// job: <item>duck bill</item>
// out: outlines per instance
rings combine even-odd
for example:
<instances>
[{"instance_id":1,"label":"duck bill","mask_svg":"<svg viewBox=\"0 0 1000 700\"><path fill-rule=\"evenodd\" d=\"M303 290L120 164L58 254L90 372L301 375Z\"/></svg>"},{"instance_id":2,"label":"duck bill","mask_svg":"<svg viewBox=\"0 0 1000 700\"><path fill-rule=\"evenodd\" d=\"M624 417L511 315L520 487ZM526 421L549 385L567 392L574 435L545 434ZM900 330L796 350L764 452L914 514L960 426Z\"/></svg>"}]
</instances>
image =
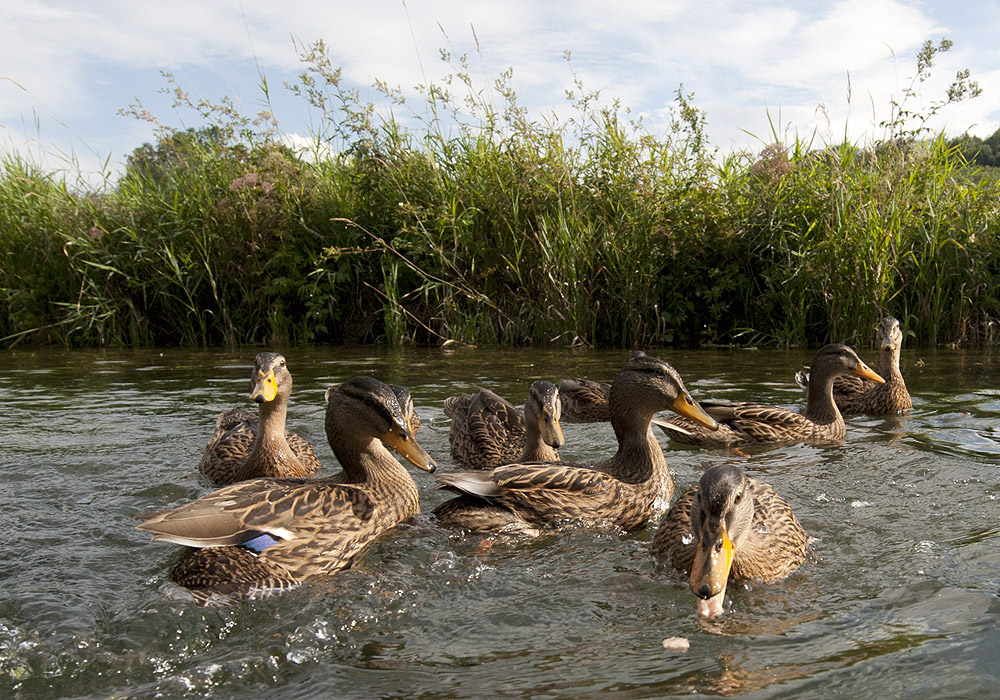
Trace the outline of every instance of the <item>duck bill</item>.
<instances>
[{"instance_id":1,"label":"duck bill","mask_svg":"<svg viewBox=\"0 0 1000 700\"><path fill-rule=\"evenodd\" d=\"M258 371L255 383L249 398L258 403L269 402L274 400L277 394L277 386L273 370L266 373Z\"/></svg>"},{"instance_id":2,"label":"duck bill","mask_svg":"<svg viewBox=\"0 0 1000 700\"><path fill-rule=\"evenodd\" d=\"M879 383L885 383L884 379L870 368L863 362L859 361L857 365L852 372L854 374L861 377L873 380Z\"/></svg>"},{"instance_id":3,"label":"duck bill","mask_svg":"<svg viewBox=\"0 0 1000 700\"><path fill-rule=\"evenodd\" d=\"M669 407L672 411L697 423L711 430L717 430L719 426L716 420L711 416L685 392L681 392Z\"/></svg>"},{"instance_id":4,"label":"duck bill","mask_svg":"<svg viewBox=\"0 0 1000 700\"><path fill-rule=\"evenodd\" d=\"M722 612L722 606L733 559L733 545L724 524L720 524L717 532L703 531L691 572L689 586L698 598L697 609L700 616L708 618L714 617Z\"/></svg>"},{"instance_id":5,"label":"duck bill","mask_svg":"<svg viewBox=\"0 0 1000 700\"><path fill-rule=\"evenodd\" d=\"M389 431L382 435L380 439L396 451L401 456L414 466L432 474L436 468L436 464L426 451L413 437L410 431L401 423L395 420Z\"/></svg>"},{"instance_id":6,"label":"duck bill","mask_svg":"<svg viewBox=\"0 0 1000 700\"><path fill-rule=\"evenodd\" d=\"M544 443L558 450L564 443L564 437L558 417L549 408L544 408L538 420L539 428L539 435Z\"/></svg>"}]
</instances>

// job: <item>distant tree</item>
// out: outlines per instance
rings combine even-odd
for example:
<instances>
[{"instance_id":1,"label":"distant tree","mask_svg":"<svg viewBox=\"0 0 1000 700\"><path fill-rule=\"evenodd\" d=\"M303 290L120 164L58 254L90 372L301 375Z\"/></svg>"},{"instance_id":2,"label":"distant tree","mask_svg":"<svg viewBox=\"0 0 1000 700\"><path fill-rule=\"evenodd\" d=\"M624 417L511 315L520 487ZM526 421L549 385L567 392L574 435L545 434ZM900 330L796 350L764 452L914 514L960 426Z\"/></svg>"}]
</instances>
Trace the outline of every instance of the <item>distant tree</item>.
<instances>
[{"instance_id":1,"label":"distant tree","mask_svg":"<svg viewBox=\"0 0 1000 700\"><path fill-rule=\"evenodd\" d=\"M226 145L227 137L220 128L214 125L196 129L192 128L182 131L173 131L160 138L154 146L148 142L137 148L126 158L126 178L139 178L161 187L171 180L179 168L185 168L209 154L231 151L231 155L241 157L245 155L245 149L241 146Z\"/></svg>"},{"instance_id":2,"label":"distant tree","mask_svg":"<svg viewBox=\"0 0 1000 700\"><path fill-rule=\"evenodd\" d=\"M971 164L986 167L1000 167L1000 128L986 139L974 136L964 135L951 140L948 145L957 147L967 161Z\"/></svg>"}]
</instances>

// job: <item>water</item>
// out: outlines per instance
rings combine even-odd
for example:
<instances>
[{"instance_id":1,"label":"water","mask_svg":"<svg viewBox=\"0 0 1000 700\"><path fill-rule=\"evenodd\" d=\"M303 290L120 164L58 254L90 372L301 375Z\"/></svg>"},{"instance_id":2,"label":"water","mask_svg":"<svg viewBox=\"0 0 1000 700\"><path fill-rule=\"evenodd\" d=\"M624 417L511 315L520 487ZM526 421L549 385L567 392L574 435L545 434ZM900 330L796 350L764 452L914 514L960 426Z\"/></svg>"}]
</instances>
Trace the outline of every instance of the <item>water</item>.
<instances>
[{"instance_id":1,"label":"water","mask_svg":"<svg viewBox=\"0 0 1000 700\"><path fill-rule=\"evenodd\" d=\"M455 535L423 515L376 543L356 568L277 598L229 610L195 608L165 577L178 549L134 530L136 512L184 503L207 491L195 468L218 411L245 402L253 351L14 351L5 353L0 385L5 397L0 525L7 539L0 553L0 698L278 697L289 698L458 697L627 698L711 695L865 698L994 697L1000 680L1000 434L1000 359L988 354L904 350L903 368L915 401L912 415L896 419L851 418L845 446L753 448L738 452L668 447L667 456L680 490L695 483L705 466L735 460L784 494L813 539L805 567L778 586L730 587L726 613L712 622L699 621L683 576L656 566L647 549L654 529L628 535L594 528L546 533L532 540ZM409 385L424 426L417 438L449 470L444 396L483 384L522 404L530 379L578 376L610 380L628 353L464 350L455 352L322 348L286 352L295 381L288 425L314 443L323 462L334 465L322 428L324 388L357 373ZM800 400L791 375L809 356L803 352L665 351L658 354L678 368L695 398L756 399L792 406ZM614 450L609 426L567 424L564 458L598 460ZM413 471L425 513L445 498L429 475ZM691 643L687 652L666 650L662 640L681 636Z\"/></svg>"}]
</instances>

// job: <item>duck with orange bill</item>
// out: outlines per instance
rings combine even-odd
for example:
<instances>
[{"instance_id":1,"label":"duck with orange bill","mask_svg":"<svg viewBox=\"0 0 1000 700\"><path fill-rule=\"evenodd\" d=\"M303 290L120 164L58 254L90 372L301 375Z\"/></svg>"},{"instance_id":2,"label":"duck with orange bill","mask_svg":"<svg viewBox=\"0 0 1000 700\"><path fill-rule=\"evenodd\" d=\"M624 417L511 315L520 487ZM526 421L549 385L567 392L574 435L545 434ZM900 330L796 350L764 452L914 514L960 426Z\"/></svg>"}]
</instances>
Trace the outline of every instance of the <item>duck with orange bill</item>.
<instances>
[{"instance_id":1,"label":"duck with orange bill","mask_svg":"<svg viewBox=\"0 0 1000 700\"><path fill-rule=\"evenodd\" d=\"M708 428L716 424L690 396L676 370L665 362L637 350L617 373L612 385L609 405L612 425L618 442L618 450L611 458L594 464L529 462L506 465L486 472L462 472L439 475L438 480L442 488L455 492L458 496L437 506L434 511L437 520L444 525L474 530L517 529L529 531L562 521L594 525L605 524L633 530L643 527L653 515L665 510L674 486L662 450L650 427L653 415L660 410L670 410Z\"/></svg>"},{"instance_id":2,"label":"duck with orange bill","mask_svg":"<svg viewBox=\"0 0 1000 700\"><path fill-rule=\"evenodd\" d=\"M785 443L794 442L825 443L842 441L846 433L844 420L833 399L833 382L836 377L853 374L879 382L885 381L862 361L852 348L842 344L829 344L820 349L815 356L809 381L809 397L805 411L801 413L779 406L749 402L725 403L702 402L703 409L719 423L718 430L710 431L682 417L656 423L670 438L678 443L708 446L725 446L749 443Z\"/></svg>"},{"instance_id":3,"label":"duck with orange bill","mask_svg":"<svg viewBox=\"0 0 1000 700\"><path fill-rule=\"evenodd\" d=\"M322 467L310 443L285 427L288 403L292 387L292 378L283 355L271 352L259 352L251 376L251 391L249 398L259 405L259 416L244 408L232 408L219 415L213 436L206 446L198 468L213 485L221 486L261 477L301 477L313 475Z\"/></svg>"},{"instance_id":4,"label":"duck with orange bill","mask_svg":"<svg viewBox=\"0 0 1000 700\"><path fill-rule=\"evenodd\" d=\"M189 589L197 603L227 605L249 599L258 599L348 567L378 537L419 512L418 488L409 473L389 452L388 445L416 467L432 473L436 464L414 439L398 401L390 387L373 377L356 377L339 384L328 396L326 419L328 441L344 471L327 478L268 478L254 479L224 487L178 508L149 514L138 528L153 533L153 538L191 547L171 569L170 580Z\"/></svg>"},{"instance_id":5,"label":"duck with orange bill","mask_svg":"<svg viewBox=\"0 0 1000 700\"><path fill-rule=\"evenodd\" d=\"M783 579L800 567L804 560L808 538L787 501L776 493L770 485L749 477L738 467L730 465L715 465L704 472L697 486L686 491L673 505L662 520L652 543L653 556L681 571L688 572L690 589L697 597L696 609L701 617L714 618L723 611L726 590L729 582L772 583Z\"/></svg>"}]
</instances>

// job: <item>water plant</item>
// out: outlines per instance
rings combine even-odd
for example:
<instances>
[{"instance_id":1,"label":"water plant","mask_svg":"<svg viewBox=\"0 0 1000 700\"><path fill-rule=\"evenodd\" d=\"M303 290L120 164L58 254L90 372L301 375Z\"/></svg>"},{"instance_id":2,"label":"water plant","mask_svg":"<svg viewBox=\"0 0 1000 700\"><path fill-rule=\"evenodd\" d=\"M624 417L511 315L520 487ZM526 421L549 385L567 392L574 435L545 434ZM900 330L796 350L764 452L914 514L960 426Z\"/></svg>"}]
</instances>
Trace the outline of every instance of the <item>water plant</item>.
<instances>
[{"instance_id":1,"label":"water plant","mask_svg":"<svg viewBox=\"0 0 1000 700\"><path fill-rule=\"evenodd\" d=\"M861 143L784 137L776 127L759 152L720 153L707 142L704 114L681 86L675 94L670 127L656 135L616 101L606 105L577 79L567 95L570 116L533 117L518 101L511 70L486 85L476 84L467 57L441 53L452 73L440 83L420 86L421 103L382 82L375 86L394 107L388 114L345 87L322 42L300 47L303 71L289 88L310 105L314 130L306 152L291 150L269 110L248 116L231 100L194 101L165 76L176 106L196 113L203 126L184 130L163 125L138 102L124 111L157 124L157 142L135 149L120 180L97 191L75 188L15 155L0 161L0 336L4 343L187 345L342 342L605 345L618 346L719 343L820 344L833 340L866 344L881 313L894 313L917 344L992 342L1000 309L996 269L998 180L969 164L970 141L948 141L926 129L930 115L979 91L967 72L959 72L944 98L913 107L937 55L951 47L947 40L922 48L913 81L892 104L882 138ZM270 87L260 76L266 104Z\"/></svg>"}]
</instances>

